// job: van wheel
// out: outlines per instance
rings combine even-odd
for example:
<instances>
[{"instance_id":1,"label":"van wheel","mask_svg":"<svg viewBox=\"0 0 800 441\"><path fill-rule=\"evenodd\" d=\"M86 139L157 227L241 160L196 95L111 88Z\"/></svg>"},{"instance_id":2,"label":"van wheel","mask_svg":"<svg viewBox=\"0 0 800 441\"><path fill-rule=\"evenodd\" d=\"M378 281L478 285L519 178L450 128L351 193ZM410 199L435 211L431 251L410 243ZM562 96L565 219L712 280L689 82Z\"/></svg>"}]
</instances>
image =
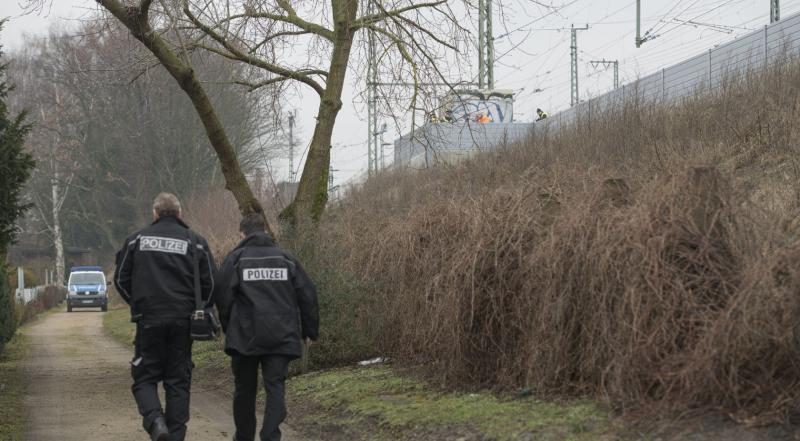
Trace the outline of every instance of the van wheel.
<instances>
[{"instance_id":1,"label":"van wheel","mask_svg":"<svg viewBox=\"0 0 800 441\"><path fill-rule=\"evenodd\" d=\"M107 304L106 304L101 307L102 312L106 312L108 311L108 307Z\"/></svg>"},{"instance_id":2,"label":"van wheel","mask_svg":"<svg viewBox=\"0 0 800 441\"><path fill-rule=\"evenodd\" d=\"M67 308L67 312L72 312L72 305L68 303Z\"/></svg>"}]
</instances>

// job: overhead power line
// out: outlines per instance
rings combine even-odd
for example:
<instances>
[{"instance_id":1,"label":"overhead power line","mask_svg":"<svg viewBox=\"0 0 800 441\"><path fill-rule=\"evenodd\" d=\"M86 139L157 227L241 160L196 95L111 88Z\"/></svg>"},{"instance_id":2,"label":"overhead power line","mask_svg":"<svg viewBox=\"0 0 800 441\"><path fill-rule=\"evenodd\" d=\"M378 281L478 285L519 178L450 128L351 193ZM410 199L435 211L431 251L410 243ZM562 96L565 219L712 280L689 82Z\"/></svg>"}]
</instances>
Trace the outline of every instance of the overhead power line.
<instances>
[{"instance_id":1,"label":"overhead power line","mask_svg":"<svg viewBox=\"0 0 800 441\"><path fill-rule=\"evenodd\" d=\"M714 7L702 13L697 15L686 21L694 21L701 17L706 15L724 6L734 2L736 0L727 0ZM670 28L665 31L658 34L654 34L650 39L653 39L661 37L684 25L684 23L680 23ZM743 1L739 0L737 1Z\"/></svg>"}]
</instances>

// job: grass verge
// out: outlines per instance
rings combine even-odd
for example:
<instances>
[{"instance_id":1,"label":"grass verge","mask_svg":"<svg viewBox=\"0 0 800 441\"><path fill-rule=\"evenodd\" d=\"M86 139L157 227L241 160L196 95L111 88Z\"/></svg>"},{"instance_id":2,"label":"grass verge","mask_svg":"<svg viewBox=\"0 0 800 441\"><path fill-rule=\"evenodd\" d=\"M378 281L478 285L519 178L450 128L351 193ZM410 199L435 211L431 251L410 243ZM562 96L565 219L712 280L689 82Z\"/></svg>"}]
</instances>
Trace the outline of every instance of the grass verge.
<instances>
[{"instance_id":1,"label":"grass verge","mask_svg":"<svg viewBox=\"0 0 800 441\"><path fill-rule=\"evenodd\" d=\"M544 401L529 397L475 393L445 392L408 372L385 366L363 368L340 368L293 376L288 380L289 425L307 439L333 441L500 441L504 440L523 441L598 441L647 440L682 441L688 439L699 441L767 441L800 439L792 436L792 431L785 428L744 429L720 415L675 423L674 421L654 422L654 430L630 427L598 403L590 400ZM0 388L0 440L20 441L23 420L19 400L23 393L20 371L15 370L24 354L23 335L17 335L0 361ZM228 359L222 350L221 342L201 342L194 345L194 360L197 366L192 382L206 390L214 390L230 398L232 387ZM104 330L122 345L131 346L135 330L126 308L114 308L104 315ZM263 391L259 391L259 403L263 407Z\"/></svg>"},{"instance_id":2,"label":"grass verge","mask_svg":"<svg viewBox=\"0 0 800 441\"><path fill-rule=\"evenodd\" d=\"M543 440L616 440L621 438L608 412L595 402L580 400L561 402L547 402L528 397L519 398L497 396L488 392L476 393L442 392L423 381L389 367L381 366L366 368L343 368L294 377L289 380L289 392L292 403L293 426L316 439L341 440Z\"/></svg>"},{"instance_id":3,"label":"grass verge","mask_svg":"<svg viewBox=\"0 0 800 441\"><path fill-rule=\"evenodd\" d=\"M105 332L118 342L126 346L132 346L135 334L135 328L134 324L130 322L130 314L127 308L120 307L113 308L103 315L103 324Z\"/></svg>"},{"instance_id":4,"label":"grass verge","mask_svg":"<svg viewBox=\"0 0 800 441\"><path fill-rule=\"evenodd\" d=\"M24 437L25 420L23 399L24 399L26 385L21 364L26 352L26 344L25 335L18 331L14 338L6 344L4 351L0 356L0 439L7 441L22 441Z\"/></svg>"},{"instance_id":5,"label":"grass verge","mask_svg":"<svg viewBox=\"0 0 800 441\"><path fill-rule=\"evenodd\" d=\"M387 366L361 369L342 368L293 377L287 382L293 415L300 415L301 420L292 420L291 425L313 439L362 439L379 440L410 439L421 440L472 439L467 437L480 433L488 439L500 440L529 439L602 440L612 426L606 411L596 404L588 401L573 401L565 403L548 403L528 398L522 399L500 398L488 393L471 394L441 393L423 382L406 375L400 375ZM200 373L194 381L202 384L204 388L229 389L228 359L222 350L221 341L195 343L193 359ZM131 346L136 328L129 320L127 308L114 308L104 315L104 328L109 335L122 344Z\"/></svg>"}]
</instances>

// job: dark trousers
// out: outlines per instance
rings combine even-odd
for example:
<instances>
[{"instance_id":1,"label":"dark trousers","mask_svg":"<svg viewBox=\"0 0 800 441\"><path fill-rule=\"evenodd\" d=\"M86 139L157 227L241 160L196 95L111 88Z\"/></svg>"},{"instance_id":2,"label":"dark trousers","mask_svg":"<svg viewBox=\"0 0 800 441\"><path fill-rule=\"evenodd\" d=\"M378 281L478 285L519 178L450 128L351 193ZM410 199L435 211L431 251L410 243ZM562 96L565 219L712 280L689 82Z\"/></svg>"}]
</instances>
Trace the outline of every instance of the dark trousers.
<instances>
[{"instance_id":1,"label":"dark trousers","mask_svg":"<svg viewBox=\"0 0 800 441\"><path fill-rule=\"evenodd\" d=\"M139 411L143 418L143 427L148 431L156 418L164 415L170 432L170 441L183 441L186 434L186 425L190 417L189 409L191 377L193 365L191 359L192 341L190 337L190 327L188 318L181 320L142 320L137 323L134 358L132 362L133 392ZM159 382L164 384L166 403L166 413L162 409L157 388Z\"/></svg>"},{"instance_id":2,"label":"dark trousers","mask_svg":"<svg viewBox=\"0 0 800 441\"><path fill-rule=\"evenodd\" d=\"M258 371L260 365L266 394L266 403L263 424L260 434L261 441L281 441L280 425L286 417L285 392L285 384L290 358L282 356L232 356L232 366L235 382L235 388L233 408L236 428L235 441L254 441L257 421L255 405L258 387Z\"/></svg>"}]
</instances>

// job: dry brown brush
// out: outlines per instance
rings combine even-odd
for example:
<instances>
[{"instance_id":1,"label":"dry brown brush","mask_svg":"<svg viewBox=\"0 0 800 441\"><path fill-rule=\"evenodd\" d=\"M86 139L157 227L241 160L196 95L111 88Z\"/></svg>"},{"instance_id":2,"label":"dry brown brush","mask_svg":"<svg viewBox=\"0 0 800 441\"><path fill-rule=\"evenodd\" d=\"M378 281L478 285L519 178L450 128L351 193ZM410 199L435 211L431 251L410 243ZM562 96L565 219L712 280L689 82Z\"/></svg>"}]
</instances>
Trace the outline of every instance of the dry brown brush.
<instances>
[{"instance_id":1,"label":"dry brown brush","mask_svg":"<svg viewBox=\"0 0 800 441\"><path fill-rule=\"evenodd\" d=\"M364 327L375 334L378 349L399 359L423 364L449 385L511 389L530 388L542 394L595 395L623 410L653 405L675 408L721 408L741 421L759 423L783 420L800 410L800 334L800 243L797 239L800 198L798 156L800 141L800 67L787 63L765 72L727 81L721 89L668 107L629 101L618 111L563 132L538 132L529 142L485 154L456 166L426 171L395 171L378 177L350 195L322 221L320 239L336 258L327 260L328 268L350 275L371 301L357 312L372 318Z\"/></svg>"},{"instance_id":2,"label":"dry brown brush","mask_svg":"<svg viewBox=\"0 0 800 441\"><path fill-rule=\"evenodd\" d=\"M543 393L600 395L621 408L653 403L683 406L711 406L729 409L742 419L757 415L761 421L783 418L800 403L797 363L800 358L793 331L800 314L800 244L766 250L759 240L757 217L750 216L727 179L716 168L696 167L678 175L657 179L634 191L621 179L595 181L569 195L550 194L533 182L515 189L500 189L411 210L403 220L380 227L381 243L358 255L351 263L371 278L375 296L379 296L383 348L394 356L427 364L452 384L513 388L526 387Z\"/></svg>"}]
</instances>

